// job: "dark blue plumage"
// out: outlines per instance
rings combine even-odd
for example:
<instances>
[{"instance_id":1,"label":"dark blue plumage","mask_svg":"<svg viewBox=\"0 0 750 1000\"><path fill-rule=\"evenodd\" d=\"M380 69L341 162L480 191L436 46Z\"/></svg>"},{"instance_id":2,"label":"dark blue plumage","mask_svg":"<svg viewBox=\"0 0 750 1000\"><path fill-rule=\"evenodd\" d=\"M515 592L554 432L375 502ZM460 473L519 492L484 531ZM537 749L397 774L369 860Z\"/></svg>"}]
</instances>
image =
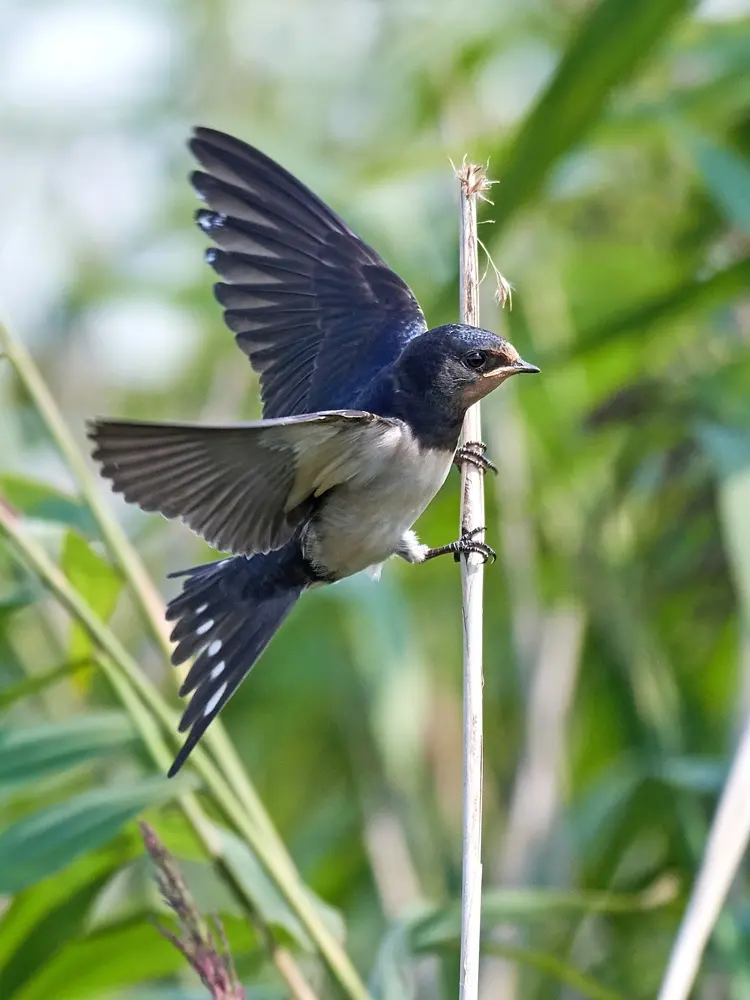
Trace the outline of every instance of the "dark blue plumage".
<instances>
[{"instance_id":1,"label":"dark blue plumage","mask_svg":"<svg viewBox=\"0 0 750 1000\"><path fill-rule=\"evenodd\" d=\"M169 773L174 774L243 679L304 591L368 569L375 577L392 554L416 564L446 553L492 551L472 537L432 549L418 541L412 526L445 480L453 462L466 409L515 373L535 371L508 342L485 330L454 324L428 330L422 311L407 285L321 201L292 176L256 149L221 133L199 127L189 146L202 167L190 179L208 206L197 213L198 224L216 243L207 258L222 280L214 287L228 326L260 377L264 420L222 427L156 424L100 420L89 427L102 473L127 500L178 519L233 557L185 571L182 592L168 604L176 665L195 656L180 693L193 695L179 726L188 736ZM479 445L466 459L487 467Z\"/></svg>"},{"instance_id":2,"label":"dark blue plumage","mask_svg":"<svg viewBox=\"0 0 750 1000\"><path fill-rule=\"evenodd\" d=\"M467 406L457 375L446 362L446 349L458 355L497 349L499 341L495 335L487 331L458 324L450 324L429 330L408 342L396 364L392 364L381 370L353 401L357 408L404 421L422 446L455 451Z\"/></svg>"},{"instance_id":3,"label":"dark blue plumage","mask_svg":"<svg viewBox=\"0 0 750 1000\"><path fill-rule=\"evenodd\" d=\"M180 732L189 731L189 735L170 769L169 776L176 774L206 728L206 707L213 718L212 701L224 703L228 700L303 592L315 579L314 570L302 559L299 544L294 540L279 550L257 555L252 558L234 557L173 574L186 577L181 594L169 603L166 618L177 622L171 637L177 644L171 660L176 666L197 655L180 689L180 696L194 695L180 722ZM210 621L211 627L199 635L196 630Z\"/></svg>"},{"instance_id":4,"label":"dark blue plumage","mask_svg":"<svg viewBox=\"0 0 750 1000\"><path fill-rule=\"evenodd\" d=\"M216 297L225 308L225 321L260 375L265 418L348 407L378 371L393 363L409 340L428 329L425 318L412 292L375 251L358 238L341 219L289 173L256 149L211 129L198 128L189 147L204 169L191 174L191 184L212 209L197 212L197 221L219 247L208 251L208 261L224 281L215 286Z\"/></svg>"}]
</instances>

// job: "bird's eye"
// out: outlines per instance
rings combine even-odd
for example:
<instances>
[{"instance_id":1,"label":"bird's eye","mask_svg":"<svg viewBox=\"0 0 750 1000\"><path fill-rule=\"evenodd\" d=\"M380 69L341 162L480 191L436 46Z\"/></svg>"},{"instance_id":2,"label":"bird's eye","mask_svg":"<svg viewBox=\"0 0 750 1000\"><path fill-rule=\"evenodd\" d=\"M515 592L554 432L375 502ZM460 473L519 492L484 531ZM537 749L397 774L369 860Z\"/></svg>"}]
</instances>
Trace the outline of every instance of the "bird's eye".
<instances>
[{"instance_id":1,"label":"bird's eye","mask_svg":"<svg viewBox=\"0 0 750 1000\"><path fill-rule=\"evenodd\" d=\"M473 370L477 370L482 368L486 361L486 354L481 351L472 351L465 355L463 360L467 367Z\"/></svg>"}]
</instances>

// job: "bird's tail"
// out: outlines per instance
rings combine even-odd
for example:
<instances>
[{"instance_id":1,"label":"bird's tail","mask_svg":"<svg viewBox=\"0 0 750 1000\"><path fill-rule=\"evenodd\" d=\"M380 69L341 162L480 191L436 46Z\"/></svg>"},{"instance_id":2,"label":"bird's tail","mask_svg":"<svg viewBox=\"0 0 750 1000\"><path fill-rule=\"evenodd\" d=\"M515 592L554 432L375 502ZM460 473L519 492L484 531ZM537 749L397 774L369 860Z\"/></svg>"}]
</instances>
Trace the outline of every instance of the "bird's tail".
<instances>
[{"instance_id":1,"label":"bird's tail","mask_svg":"<svg viewBox=\"0 0 750 1000\"><path fill-rule=\"evenodd\" d=\"M314 579L303 558L298 543L294 540L280 550L251 557L239 556L196 567L173 575L186 577L181 594L174 598L167 607L166 618L175 623L171 637L177 644L171 660L176 665L196 656L180 690L182 696L192 693L192 698L180 721L179 731L189 733L169 772L170 778L177 773L211 722L218 714L255 663L304 590Z\"/></svg>"}]
</instances>

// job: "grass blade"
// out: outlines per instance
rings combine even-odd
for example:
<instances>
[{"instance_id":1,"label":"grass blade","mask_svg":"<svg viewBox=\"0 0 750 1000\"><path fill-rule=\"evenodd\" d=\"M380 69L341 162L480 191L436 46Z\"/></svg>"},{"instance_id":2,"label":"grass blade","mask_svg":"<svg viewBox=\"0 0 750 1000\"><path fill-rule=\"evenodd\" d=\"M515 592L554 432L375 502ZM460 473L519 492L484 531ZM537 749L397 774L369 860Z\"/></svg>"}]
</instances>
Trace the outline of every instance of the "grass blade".
<instances>
[{"instance_id":1,"label":"grass blade","mask_svg":"<svg viewBox=\"0 0 750 1000\"><path fill-rule=\"evenodd\" d=\"M608 350L615 342L637 333L645 339L648 332L682 316L718 305L745 292L750 282L750 259L744 259L716 272L702 280L692 279L631 309L616 314L581 332L574 347L569 352L570 357L590 356L598 350Z\"/></svg>"},{"instance_id":2,"label":"grass blade","mask_svg":"<svg viewBox=\"0 0 750 1000\"><path fill-rule=\"evenodd\" d=\"M167 801L185 792L185 782L175 783L159 778L110 788L98 788L39 811L16 822L0 833L0 893L12 894L56 872L78 857L106 843L120 831L124 825L149 806Z\"/></svg>"},{"instance_id":3,"label":"grass blade","mask_svg":"<svg viewBox=\"0 0 750 1000\"><path fill-rule=\"evenodd\" d=\"M501 158L502 165L498 175L501 179L503 196L493 211L496 227L506 226L511 218L538 194L551 170L561 157L581 141L600 116L612 92L623 85L670 29L676 20L693 6L691 0L633 0L625 4L620 0L604 0L594 6L568 47L551 81L524 123L508 153Z\"/></svg>"},{"instance_id":4,"label":"grass blade","mask_svg":"<svg viewBox=\"0 0 750 1000\"><path fill-rule=\"evenodd\" d=\"M72 767L95 756L128 746L135 741L135 731L127 717L122 712L101 712L72 718L65 721L30 727L0 731L0 794L26 783Z\"/></svg>"},{"instance_id":5,"label":"grass blade","mask_svg":"<svg viewBox=\"0 0 750 1000\"><path fill-rule=\"evenodd\" d=\"M0 501L0 537L5 537L23 560L35 571L60 602L84 627L102 653L99 664L137 726L146 746L159 767L168 767L170 755L159 729L160 724L172 739L176 738L176 714L170 710L159 693L143 674L136 662L38 545L22 531L15 516ZM201 747L197 747L192 759L194 768L204 779L217 805L246 840L300 919L337 981L352 1000L368 1000L368 993L348 955L324 922L305 891L299 874L274 848L274 844L250 819L239 805L234 791ZM221 849L198 802L189 795L183 795L179 803L212 859L221 863ZM245 897L251 912L253 899Z\"/></svg>"}]
</instances>

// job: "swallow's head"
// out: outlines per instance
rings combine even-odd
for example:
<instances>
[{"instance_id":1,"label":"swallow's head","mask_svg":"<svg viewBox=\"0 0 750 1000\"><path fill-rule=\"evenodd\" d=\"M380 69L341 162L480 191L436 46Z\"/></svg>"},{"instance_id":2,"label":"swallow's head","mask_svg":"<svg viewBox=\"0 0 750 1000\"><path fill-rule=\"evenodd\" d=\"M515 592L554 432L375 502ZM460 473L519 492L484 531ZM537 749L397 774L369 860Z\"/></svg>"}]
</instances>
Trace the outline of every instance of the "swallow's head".
<instances>
[{"instance_id":1,"label":"swallow's head","mask_svg":"<svg viewBox=\"0 0 750 1000\"><path fill-rule=\"evenodd\" d=\"M459 324L450 324L433 329L412 341L405 353L404 360L410 370L411 380L421 384L426 395L442 397L464 410L485 396L513 375L521 373L538 373L539 368L524 361L511 343L487 330Z\"/></svg>"}]
</instances>

